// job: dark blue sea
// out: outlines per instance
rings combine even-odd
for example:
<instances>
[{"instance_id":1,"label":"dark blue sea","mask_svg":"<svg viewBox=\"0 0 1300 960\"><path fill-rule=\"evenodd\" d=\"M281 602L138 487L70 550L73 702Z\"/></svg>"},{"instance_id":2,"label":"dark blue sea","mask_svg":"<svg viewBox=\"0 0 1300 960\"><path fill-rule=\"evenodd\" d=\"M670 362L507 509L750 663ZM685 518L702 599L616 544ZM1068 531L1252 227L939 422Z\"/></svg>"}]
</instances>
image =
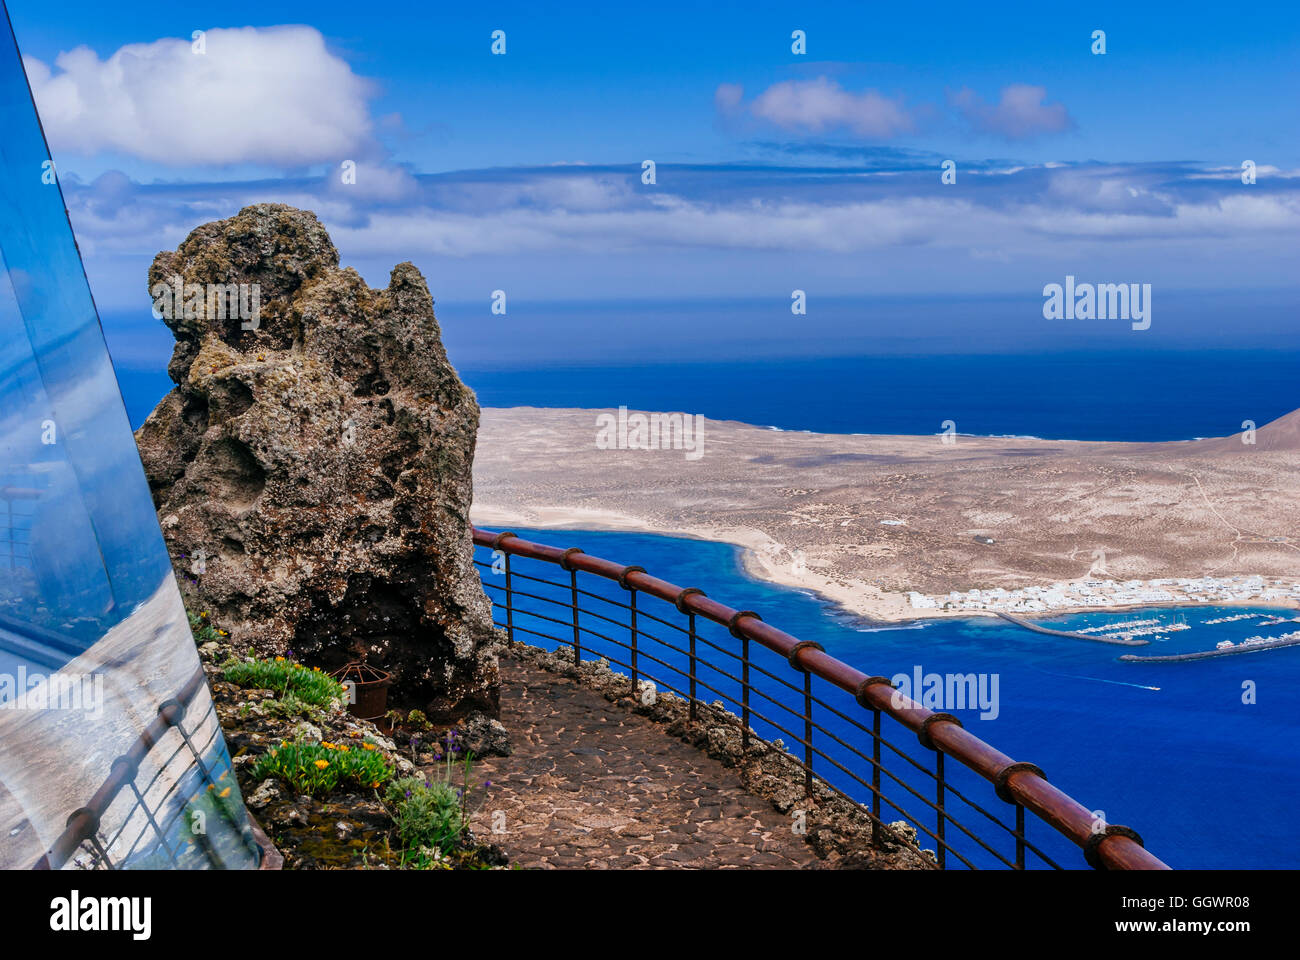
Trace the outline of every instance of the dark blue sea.
<instances>
[{"instance_id":1,"label":"dark blue sea","mask_svg":"<svg viewBox=\"0 0 1300 960\"><path fill-rule=\"evenodd\" d=\"M977 709L951 709L973 733L1015 759L1032 761L1056 784L1104 820L1137 829L1151 851L1175 868L1293 868L1300 864L1300 835L1294 827L1294 799L1300 792L1295 750L1300 734L1295 692L1300 686L1300 648L1170 664L1131 664L1116 659L1131 649L1043 635L983 617L883 627L853 618L813 595L756 581L743 573L738 550L729 545L640 534L576 531L515 531L526 539L583 550L621 563L635 563L680 586L696 586L735 609L750 609L800 639L811 640L868 675L977 674L997 677L997 717ZM1122 620L1154 618L1191 625L1136 651L1155 655L1209 649L1219 641L1300 630L1296 622L1264 627L1256 619L1209 626L1202 621L1266 609L1206 607L1075 615L1053 619L1050 625L1072 629ZM803 728L779 704L800 704L802 681L779 656L754 656L773 676L754 671L755 708L771 721L756 720L755 729L794 748ZM850 696L829 688L818 691L828 706L815 706L814 745L850 771L870 769L834 738L870 754L870 736L849 721L871 722ZM519 579L514 586L548 600L522 598L516 603L553 619L515 617L520 639L553 649L572 638L566 591ZM627 611L586 596L582 603L605 618L582 615L584 648L627 664ZM1014 824L1014 813L985 782L950 759L945 774L954 787L1004 824ZM681 692L686 686L684 655L641 637L640 667ZM1084 867L1079 849L1029 815L1028 839L1064 868ZM1005 833L950 793L947 811L1005 856L1014 849ZM887 779L881 792L899 805L883 814L936 829L935 814L905 788ZM644 614L682 625L672 605L645 598L640 630L685 650L684 634ZM998 866L997 858L948 824L949 866ZM886 717L881 735L931 771L935 760L906 729ZM882 762L922 796L933 799L933 782L886 748ZM739 686L715 670L699 669L701 700L737 698ZM813 764L828 780L861 800L870 796L864 785L818 757ZM567 583L567 574L544 562L515 560L514 572ZM616 584L583 575L581 588L624 604L627 596ZM725 629L705 623L700 635L725 650L739 650ZM721 667L733 663L726 654L700 643L697 647ZM480 571L495 601L504 577ZM934 839L921 834L921 846L935 849ZM1029 866L1045 865L1031 854Z\"/></svg>"},{"instance_id":2,"label":"dark blue sea","mask_svg":"<svg viewBox=\"0 0 1300 960\"><path fill-rule=\"evenodd\" d=\"M963 434L1033 436L1054 439L1137 441L1180 440L1237 433L1246 419L1262 425L1300 407L1300 350L1248 351L1219 350L1148 353L1090 352L1027 354L806 358L675 364L552 366L511 369L467 367L460 372L485 407L532 406L679 411L785 429L835 433L938 434L947 419ZM138 426L171 385L161 365L143 370L118 366L132 424Z\"/></svg>"}]
</instances>

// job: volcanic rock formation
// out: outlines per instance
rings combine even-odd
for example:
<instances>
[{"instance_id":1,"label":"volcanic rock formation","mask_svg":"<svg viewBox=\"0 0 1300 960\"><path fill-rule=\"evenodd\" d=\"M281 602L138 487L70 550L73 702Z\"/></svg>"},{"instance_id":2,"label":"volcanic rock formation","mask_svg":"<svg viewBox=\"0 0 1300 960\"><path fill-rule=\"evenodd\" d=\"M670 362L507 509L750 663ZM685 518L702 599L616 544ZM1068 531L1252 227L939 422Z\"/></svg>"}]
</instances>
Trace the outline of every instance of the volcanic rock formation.
<instances>
[{"instance_id":1,"label":"volcanic rock formation","mask_svg":"<svg viewBox=\"0 0 1300 960\"><path fill-rule=\"evenodd\" d=\"M261 204L194 230L175 252L160 252L149 271L150 292L178 341L168 371L176 385L139 430L136 437L169 547L188 601L231 630L235 642L329 669L357 659L393 673L389 704L421 708L432 720L453 721L473 711L498 712L497 644L490 606L472 563L469 513L479 405L447 360L426 281L410 262L394 267L387 290L371 290L354 269L340 269L338 252L314 214L278 204Z\"/></svg>"}]
</instances>

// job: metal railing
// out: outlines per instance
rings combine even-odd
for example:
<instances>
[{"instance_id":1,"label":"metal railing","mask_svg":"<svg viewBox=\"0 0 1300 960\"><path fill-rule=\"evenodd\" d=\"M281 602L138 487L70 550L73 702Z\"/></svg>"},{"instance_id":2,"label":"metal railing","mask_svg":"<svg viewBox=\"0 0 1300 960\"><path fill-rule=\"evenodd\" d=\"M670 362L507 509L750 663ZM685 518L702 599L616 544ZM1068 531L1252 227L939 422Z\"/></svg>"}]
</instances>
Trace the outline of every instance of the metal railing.
<instances>
[{"instance_id":1,"label":"metal railing","mask_svg":"<svg viewBox=\"0 0 1300 960\"><path fill-rule=\"evenodd\" d=\"M221 729L210 707L193 727L186 727L186 716L201 691L206 691L206 677L200 667L174 698L161 704L155 717L128 750L112 762L110 775L85 805L69 815L66 827L32 869L60 869L81 851L89 856L77 865L92 869L224 866L221 854L206 832L187 820L209 796L218 798L207 803L210 813L227 818L255 860L260 854L251 830L241 815L226 809L219 795L224 786L233 788L235 776L221 737ZM152 756L152 775L142 778L142 765ZM111 809L116 829L104 830Z\"/></svg>"},{"instance_id":2,"label":"metal railing","mask_svg":"<svg viewBox=\"0 0 1300 960\"><path fill-rule=\"evenodd\" d=\"M802 768L805 796L828 790L852 803L870 819L872 843L901 843L920 856L919 845L905 842L884 820L887 810L896 811L934 846L922 860L938 868L996 866L1019 869L1032 865L1062 869L1045 847L1067 840L1082 851L1085 862L1097 869L1170 869L1144 848L1139 834L1125 826L1100 824L1093 812L1050 783L1037 765L1015 761L964 729L957 716L928 710L896 690L885 676L869 676L826 653L818 643L800 640L761 620L755 611L734 609L711 599L700 589L678 587L643 570L567 549L526 541L509 532L473 530L474 545L492 550L491 560L474 562L498 576L481 576L512 644L520 634L572 648L575 665L587 654L626 671L633 696L647 679L688 701L688 718L696 721L704 697L711 696L739 717L744 755L752 738L783 751L788 738L791 760ZM882 720L885 716L916 736L921 749L909 750L883 736ZM997 798L1011 808L1013 825L978 803L972 794L991 785ZM568 576L556 581L516 569L520 558L560 567ZM580 572L614 582L627 593L608 597L580 585ZM642 595L670 603L685 624L671 621L637 600ZM1026 835L1026 811L1056 831L1035 842ZM732 641L709 638L704 628L712 624L724 626ZM777 671L780 664L797 676L795 683ZM944 769L948 757L962 766Z\"/></svg>"}]
</instances>

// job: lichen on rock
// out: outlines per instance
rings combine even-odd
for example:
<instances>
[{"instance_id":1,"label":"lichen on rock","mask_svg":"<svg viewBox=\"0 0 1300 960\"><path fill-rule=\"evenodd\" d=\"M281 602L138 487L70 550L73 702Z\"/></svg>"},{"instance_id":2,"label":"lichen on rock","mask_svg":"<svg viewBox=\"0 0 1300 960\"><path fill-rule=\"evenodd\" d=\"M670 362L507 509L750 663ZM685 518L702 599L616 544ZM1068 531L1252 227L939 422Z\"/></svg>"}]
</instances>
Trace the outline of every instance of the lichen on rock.
<instances>
[{"instance_id":1,"label":"lichen on rock","mask_svg":"<svg viewBox=\"0 0 1300 960\"><path fill-rule=\"evenodd\" d=\"M168 372L176 385L136 434L167 541L188 600L230 627L235 642L330 669L356 659L392 672L391 703L421 709L433 720L453 721L474 711L498 715L497 631L492 627L491 608L473 565L469 516L472 463L479 418L478 403L448 362L426 281L410 262L396 266L386 289L371 289L354 269L339 267L339 254L315 214L279 204L260 204L194 230L176 251L160 252L148 273L151 293L179 282L185 292L246 284L258 293L256 318L223 316L211 309L163 311L177 342Z\"/></svg>"}]
</instances>

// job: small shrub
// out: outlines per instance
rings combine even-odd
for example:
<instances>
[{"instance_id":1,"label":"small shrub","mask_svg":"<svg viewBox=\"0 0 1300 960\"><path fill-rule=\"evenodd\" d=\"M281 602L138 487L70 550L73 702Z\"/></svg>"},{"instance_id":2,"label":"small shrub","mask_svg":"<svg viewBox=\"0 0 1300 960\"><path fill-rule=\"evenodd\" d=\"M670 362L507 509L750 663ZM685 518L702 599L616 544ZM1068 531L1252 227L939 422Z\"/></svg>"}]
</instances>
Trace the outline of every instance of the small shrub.
<instances>
[{"instance_id":1,"label":"small shrub","mask_svg":"<svg viewBox=\"0 0 1300 960\"><path fill-rule=\"evenodd\" d=\"M342 786L354 786L366 788L380 788L392 778L393 771L381 753L370 744L351 746L326 742L315 743L296 742L286 743L264 754L255 761L252 773L257 780L273 776L283 780L300 793L320 796Z\"/></svg>"},{"instance_id":2,"label":"small shrub","mask_svg":"<svg viewBox=\"0 0 1300 960\"><path fill-rule=\"evenodd\" d=\"M273 660L231 661L223 665L224 679L243 687L276 690L284 700L291 694L302 702L316 706L327 706L331 700L345 701L346 691L343 684L316 668L311 668L277 657Z\"/></svg>"},{"instance_id":3,"label":"small shrub","mask_svg":"<svg viewBox=\"0 0 1300 960\"><path fill-rule=\"evenodd\" d=\"M425 851L432 850L447 856L456 850L471 818L470 802L474 789L470 785L474 759L472 753L461 746L454 729L432 745L438 762L428 777L405 777L390 783L385 799L396 809L393 816L403 847L403 863L409 858L427 867L441 863L436 857L429 863ZM412 737L412 750L416 750L418 737Z\"/></svg>"},{"instance_id":4,"label":"small shrub","mask_svg":"<svg viewBox=\"0 0 1300 960\"><path fill-rule=\"evenodd\" d=\"M263 716L290 718L303 716L310 717L320 716L321 712L316 707L297 696L293 691L289 691L281 698L262 701L260 705Z\"/></svg>"},{"instance_id":5,"label":"small shrub","mask_svg":"<svg viewBox=\"0 0 1300 960\"><path fill-rule=\"evenodd\" d=\"M465 827L461 796L451 784L437 779L429 781L421 777L406 777L390 782L387 792L387 800L395 808L394 821L404 847L409 851L417 851L421 848L432 848L446 853L454 850Z\"/></svg>"}]
</instances>

